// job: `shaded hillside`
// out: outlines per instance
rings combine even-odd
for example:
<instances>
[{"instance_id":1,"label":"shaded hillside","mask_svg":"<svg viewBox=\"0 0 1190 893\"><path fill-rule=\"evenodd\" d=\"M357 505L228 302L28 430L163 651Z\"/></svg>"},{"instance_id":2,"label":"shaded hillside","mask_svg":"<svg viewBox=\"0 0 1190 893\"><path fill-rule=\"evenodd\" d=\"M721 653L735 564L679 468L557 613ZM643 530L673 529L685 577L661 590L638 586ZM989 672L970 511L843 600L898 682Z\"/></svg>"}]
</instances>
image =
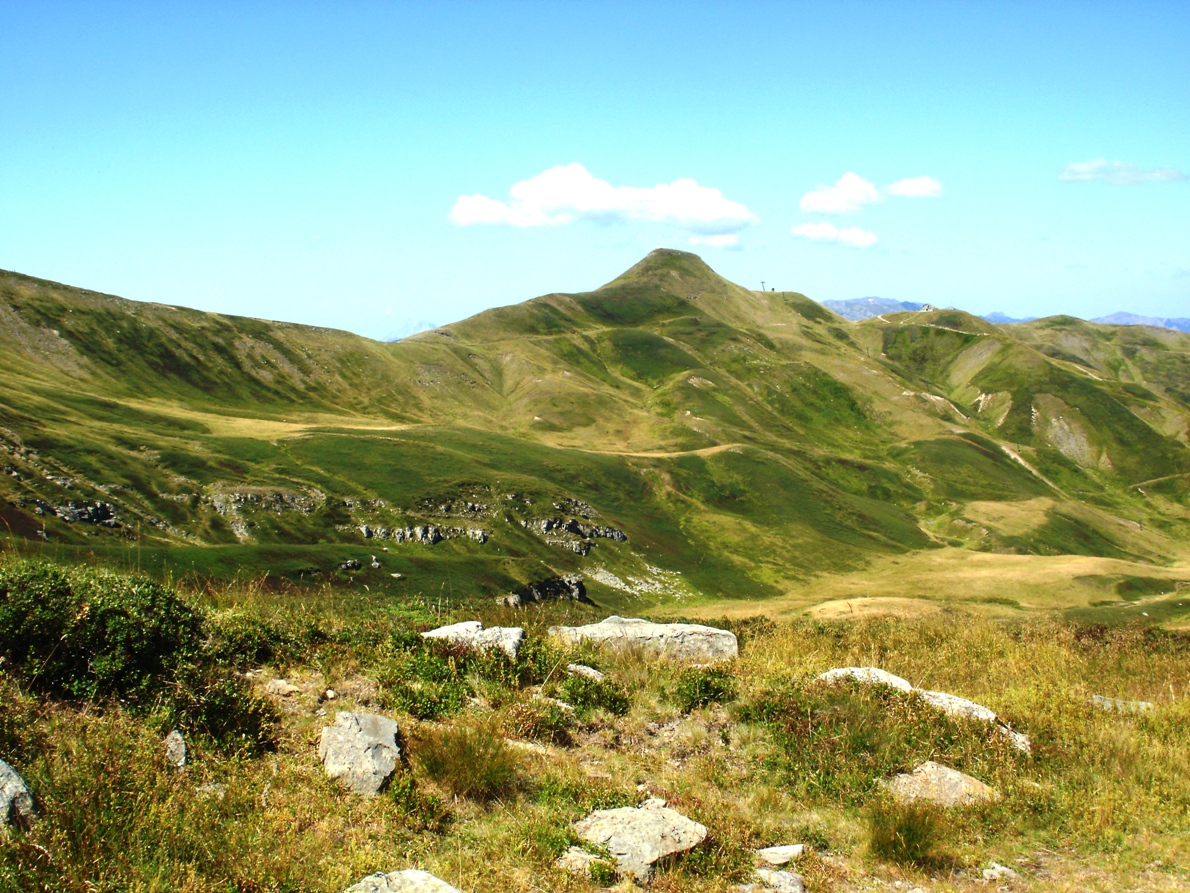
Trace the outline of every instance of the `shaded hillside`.
<instances>
[{"instance_id":1,"label":"shaded hillside","mask_svg":"<svg viewBox=\"0 0 1190 893\"><path fill-rule=\"evenodd\" d=\"M1061 317L1004 328L954 310L890 314L851 324L798 293L752 292L720 278L696 255L661 249L592 293L547 295L386 345L343 332L132 302L12 274L0 274L0 406L3 519L15 539L70 554L125 561L133 544L141 564L220 575L267 570L296 579L359 581L373 588L494 593L559 572L582 571L597 599L616 605L711 597L766 597L819 572L861 568L871 557L934 547L1164 560L1185 541L1190 463L1190 336L1150 329L1101 326ZM1038 504L1045 508L1000 524L986 505Z\"/></svg>"}]
</instances>

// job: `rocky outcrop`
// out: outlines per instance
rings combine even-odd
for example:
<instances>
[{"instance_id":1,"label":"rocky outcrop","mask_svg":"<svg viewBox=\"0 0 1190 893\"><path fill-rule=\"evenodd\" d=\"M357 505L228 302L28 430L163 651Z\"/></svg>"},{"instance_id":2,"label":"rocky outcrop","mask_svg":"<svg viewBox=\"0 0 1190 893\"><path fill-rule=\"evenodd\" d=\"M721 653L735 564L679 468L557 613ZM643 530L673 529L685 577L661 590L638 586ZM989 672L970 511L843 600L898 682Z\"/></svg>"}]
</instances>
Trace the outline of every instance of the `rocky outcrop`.
<instances>
[{"instance_id":1,"label":"rocky outcrop","mask_svg":"<svg viewBox=\"0 0 1190 893\"><path fill-rule=\"evenodd\" d=\"M903 803L926 802L947 808L997 801L1000 796L998 792L982 782L970 776L932 761L925 761L909 773L904 773L882 783L883 787L890 792L895 799Z\"/></svg>"},{"instance_id":2,"label":"rocky outcrop","mask_svg":"<svg viewBox=\"0 0 1190 893\"><path fill-rule=\"evenodd\" d=\"M563 574L521 587L508 595L497 599L498 604L510 607L523 606L530 603L559 600L571 600L586 604L593 604L587 596L582 574Z\"/></svg>"},{"instance_id":3,"label":"rocky outcrop","mask_svg":"<svg viewBox=\"0 0 1190 893\"><path fill-rule=\"evenodd\" d=\"M424 871L416 869L408 869L389 873L378 872L368 876L347 889L343 893L462 893L457 888Z\"/></svg>"},{"instance_id":4,"label":"rocky outcrop","mask_svg":"<svg viewBox=\"0 0 1190 893\"><path fill-rule=\"evenodd\" d=\"M397 742L398 727L396 722L384 716L343 711L338 713L334 725L323 728L319 748L319 755L327 775L337 780L347 789L369 796L377 794L386 786L400 759L400 752Z\"/></svg>"},{"instance_id":5,"label":"rocky outcrop","mask_svg":"<svg viewBox=\"0 0 1190 893\"><path fill-rule=\"evenodd\" d=\"M917 689L905 679L875 667L846 667L832 669L819 675L815 681L835 684L845 681L871 685L886 685L905 692L915 693L927 704L955 718L995 725L1012 747L1025 753L1031 752L1031 742L1027 736L1013 730L990 709L970 700L944 692Z\"/></svg>"},{"instance_id":6,"label":"rocky outcrop","mask_svg":"<svg viewBox=\"0 0 1190 893\"><path fill-rule=\"evenodd\" d=\"M846 667L832 669L819 675L815 681L830 684L848 681L869 685L886 685L896 689L908 692L913 690L913 685L906 680L878 668L868 667Z\"/></svg>"},{"instance_id":7,"label":"rocky outcrop","mask_svg":"<svg viewBox=\"0 0 1190 893\"><path fill-rule=\"evenodd\" d=\"M677 623L661 624L639 619L612 616L598 623L577 627L558 626L550 628L550 634L570 644L586 642L602 646L638 649L646 655L681 661L709 662L732 659L738 656L738 642L735 635L729 631L696 624Z\"/></svg>"},{"instance_id":8,"label":"rocky outcrop","mask_svg":"<svg viewBox=\"0 0 1190 893\"><path fill-rule=\"evenodd\" d=\"M464 621L421 633L424 638L448 640L478 650L486 650L497 648L507 655L511 660L515 660L524 637L524 629L517 627L497 627L485 629L480 621Z\"/></svg>"},{"instance_id":9,"label":"rocky outcrop","mask_svg":"<svg viewBox=\"0 0 1190 893\"><path fill-rule=\"evenodd\" d=\"M0 835L7 835L10 827L28 829L36 819L37 815L32 795L22 778L9 764L0 759Z\"/></svg>"},{"instance_id":10,"label":"rocky outcrop","mask_svg":"<svg viewBox=\"0 0 1190 893\"><path fill-rule=\"evenodd\" d=\"M576 835L588 843L605 848L615 858L617 874L643 881L649 877L654 864L665 857L688 850L700 844L708 836L706 827L665 806L665 801L649 800L640 806L596 811L572 825Z\"/></svg>"}]
</instances>

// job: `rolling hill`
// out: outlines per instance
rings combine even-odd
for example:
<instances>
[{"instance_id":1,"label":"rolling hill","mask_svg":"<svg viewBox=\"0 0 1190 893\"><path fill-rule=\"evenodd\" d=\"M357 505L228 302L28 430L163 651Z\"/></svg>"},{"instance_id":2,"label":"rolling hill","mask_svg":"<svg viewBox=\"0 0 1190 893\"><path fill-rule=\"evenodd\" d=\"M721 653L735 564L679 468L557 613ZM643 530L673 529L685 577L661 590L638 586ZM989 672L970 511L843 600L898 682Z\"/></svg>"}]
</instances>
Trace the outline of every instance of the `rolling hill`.
<instances>
[{"instance_id":1,"label":"rolling hill","mask_svg":"<svg viewBox=\"0 0 1190 893\"><path fill-rule=\"evenodd\" d=\"M1003 328L956 310L902 312L851 323L799 293L750 291L721 278L694 254L658 249L617 279L589 293L546 295L388 344L337 331L134 302L11 273L0 273L0 508L9 547L203 577L269 574L291 580L448 597L495 595L556 574L581 571L594 599L614 607L771 599L814 588L824 575L849 575L920 555L1079 556L1117 562L1112 574L1097 565L1088 591L1116 593L1124 578L1169 579L1184 556L1190 522L1190 334L1055 317Z\"/></svg>"}]
</instances>

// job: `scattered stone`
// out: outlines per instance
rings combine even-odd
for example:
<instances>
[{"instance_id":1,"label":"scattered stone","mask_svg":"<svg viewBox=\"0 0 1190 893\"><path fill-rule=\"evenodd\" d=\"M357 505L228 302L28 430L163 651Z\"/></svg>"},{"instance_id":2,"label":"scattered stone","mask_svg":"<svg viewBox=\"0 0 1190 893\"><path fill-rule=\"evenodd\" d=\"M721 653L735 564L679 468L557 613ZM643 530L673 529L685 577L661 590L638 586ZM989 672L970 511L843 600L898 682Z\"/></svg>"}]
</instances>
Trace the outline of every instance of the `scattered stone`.
<instances>
[{"instance_id":1,"label":"scattered stone","mask_svg":"<svg viewBox=\"0 0 1190 893\"><path fill-rule=\"evenodd\" d=\"M575 846L571 846L555 862L555 867L572 873L586 876L590 875L590 867L593 862L602 861L599 857Z\"/></svg>"},{"instance_id":2,"label":"scattered stone","mask_svg":"<svg viewBox=\"0 0 1190 893\"><path fill-rule=\"evenodd\" d=\"M883 684L905 692L913 691L914 687L906 680L878 668L870 667L845 667L832 669L819 675L815 680L833 685L846 680L868 685Z\"/></svg>"},{"instance_id":3,"label":"scattered stone","mask_svg":"<svg viewBox=\"0 0 1190 893\"><path fill-rule=\"evenodd\" d=\"M649 877L654 863L667 856L686 851L700 844L707 837L707 828L689 819L674 810L647 802L644 806L599 810L574 823L573 830L580 838L594 845L605 847L615 858L617 874L643 882Z\"/></svg>"},{"instance_id":4,"label":"scattered stone","mask_svg":"<svg viewBox=\"0 0 1190 893\"><path fill-rule=\"evenodd\" d=\"M916 689L917 692L924 701L952 717L977 721L997 725L1013 747L1025 753L1031 753L1031 743L1028 737L1012 730L992 710L974 702L948 693Z\"/></svg>"},{"instance_id":5,"label":"scattered stone","mask_svg":"<svg viewBox=\"0 0 1190 893\"><path fill-rule=\"evenodd\" d=\"M1144 701L1133 701L1098 695L1091 696L1091 702L1094 707L1109 712L1132 713L1146 713L1155 709L1155 704Z\"/></svg>"},{"instance_id":6,"label":"scattered stone","mask_svg":"<svg viewBox=\"0 0 1190 893\"><path fill-rule=\"evenodd\" d=\"M350 559L339 564L339 569L348 571L355 570L360 570L362 567L362 563L357 559Z\"/></svg>"},{"instance_id":7,"label":"scattered stone","mask_svg":"<svg viewBox=\"0 0 1190 893\"><path fill-rule=\"evenodd\" d=\"M334 688L329 688L324 691L322 696L323 700L336 700L338 697L338 693Z\"/></svg>"},{"instance_id":8,"label":"scattered stone","mask_svg":"<svg viewBox=\"0 0 1190 893\"><path fill-rule=\"evenodd\" d=\"M926 761L915 768L912 773L904 773L881 783L898 801L905 803L923 801L946 807L964 806L998 800L999 793L982 782L970 776L932 761Z\"/></svg>"},{"instance_id":9,"label":"scattered stone","mask_svg":"<svg viewBox=\"0 0 1190 893\"><path fill-rule=\"evenodd\" d=\"M642 619L613 616L598 623L577 627L558 626L550 628L549 633L573 645L588 641L598 645L638 648L650 656L705 662L734 659L738 654L738 643L735 635L729 631L696 624L676 623L663 624L650 622Z\"/></svg>"},{"instance_id":10,"label":"scattered stone","mask_svg":"<svg viewBox=\"0 0 1190 893\"><path fill-rule=\"evenodd\" d=\"M203 784L196 788L196 793L203 797L214 797L221 801L226 797L226 785L216 782L212 782Z\"/></svg>"},{"instance_id":11,"label":"scattered stone","mask_svg":"<svg viewBox=\"0 0 1190 893\"><path fill-rule=\"evenodd\" d=\"M794 844L768 847L756 851L756 855L765 862L775 867L779 867L799 858L805 853L805 844Z\"/></svg>"},{"instance_id":12,"label":"scattered stone","mask_svg":"<svg viewBox=\"0 0 1190 893\"><path fill-rule=\"evenodd\" d=\"M756 869L754 873L756 878L764 885L765 890L774 893L804 893L805 889L804 882L801 876L793 872L768 869Z\"/></svg>"},{"instance_id":13,"label":"scattered stone","mask_svg":"<svg viewBox=\"0 0 1190 893\"><path fill-rule=\"evenodd\" d=\"M1013 880L1019 878L1019 874L1010 868L993 861L988 868L985 868L982 872L983 880L988 881Z\"/></svg>"},{"instance_id":14,"label":"scattered stone","mask_svg":"<svg viewBox=\"0 0 1190 893\"><path fill-rule=\"evenodd\" d=\"M563 574L519 588L508 595L497 599L498 604L509 607L517 607L532 603L557 600L571 600L586 604L593 604L586 593L583 577L579 574Z\"/></svg>"},{"instance_id":15,"label":"scattered stone","mask_svg":"<svg viewBox=\"0 0 1190 893\"><path fill-rule=\"evenodd\" d=\"M366 795L375 795L382 790L395 770L400 754L396 739L398 727L396 722L384 716L340 711L333 726L323 727L319 748L319 755L327 775L338 780L348 789Z\"/></svg>"},{"instance_id":16,"label":"scattered stone","mask_svg":"<svg viewBox=\"0 0 1190 893\"><path fill-rule=\"evenodd\" d=\"M265 687L265 693L269 695L281 697L287 697L299 692L300 688L283 678L276 678L267 683Z\"/></svg>"},{"instance_id":17,"label":"scattered stone","mask_svg":"<svg viewBox=\"0 0 1190 893\"><path fill-rule=\"evenodd\" d=\"M37 818L33 797L24 781L14 769L4 761L0 759L0 836L7 836L9 827L28 829Z\"/></svg>"},{"instance_id":18,"label":"scattered stone","mask_svg":"<svg viewBox=\"0 0 1190 893\"><path fill-rule=\"evenodd\" d=\"M368 876L347 889L343 893L462 893L457 888L424 871L413 869L388 873L378 872Z\"/></svg>"},{"instance_id":19,"label":"scattered stone","mask_svg":"<svg viewBox=\"0 0 1190 893\"><path fill-rule=\"evenodd\" d=\"M515 660L524 636L524 629L517 627L494 627L485 630L480 621L464 621L422 633L423 637L449 640L479 650L497 648L507 655L511 660Z\"/></svg>"},{"instance_id":20,"label":"scattered stone","mask_svg":"<svg viewBox=\"0 0 1190 893\"><path fill-rule=\"evenodd\" d=\"M567 671L572 675L582 676L597 682L603 682L606 678L605 674L594 668L580 664L572 663L567 665Z\"/></svg>"},{"instance_id":21,"label":"scattered stone","mask_svg":"<svg viewBox=\"0 0 1190 893\"><path fill-rule=\"evenodd\" d=\"M176 768L180 769L185 767L188 755L186 742L179 729L173 729L165 738L163 742L167 762Z\"/></svg>"},{"instance_id":22,"label":"scattered stone","mask_svg":"<svg viewBox=\"0 0 1190 893\"><path fill-rule=\"evenodd\" d=\"M372 569L380 569L381 565L376 555L371 555L371 565Z\"/></svg>"}]
</instances>

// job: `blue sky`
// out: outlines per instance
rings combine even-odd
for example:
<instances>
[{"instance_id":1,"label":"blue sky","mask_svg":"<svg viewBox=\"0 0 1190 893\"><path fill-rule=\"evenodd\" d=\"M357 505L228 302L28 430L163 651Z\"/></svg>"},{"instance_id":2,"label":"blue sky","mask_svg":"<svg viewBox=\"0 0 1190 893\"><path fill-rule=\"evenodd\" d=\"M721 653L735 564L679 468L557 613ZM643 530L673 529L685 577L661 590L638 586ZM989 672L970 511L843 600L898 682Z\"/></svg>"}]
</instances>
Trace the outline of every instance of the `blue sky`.
<instances>
[{"instance_id":1,"label":"blue sky","mask_svg":"<svg viewBox=\"0 0 1190 893\"><path fill-rule=\"evenodd\" d=\"M742 284L799 290L820 301L874 295L1025 316L1065 312L1090 318L1121 309L1160 317L1190 314L1190 5L1069 3L288 3L0 4L0 267L133 298L345 328L378 338L401 333L421 320L440 324L542 293L596 288L660 245L699 251L717 271Z\"/></svg>"}]
</instances>

